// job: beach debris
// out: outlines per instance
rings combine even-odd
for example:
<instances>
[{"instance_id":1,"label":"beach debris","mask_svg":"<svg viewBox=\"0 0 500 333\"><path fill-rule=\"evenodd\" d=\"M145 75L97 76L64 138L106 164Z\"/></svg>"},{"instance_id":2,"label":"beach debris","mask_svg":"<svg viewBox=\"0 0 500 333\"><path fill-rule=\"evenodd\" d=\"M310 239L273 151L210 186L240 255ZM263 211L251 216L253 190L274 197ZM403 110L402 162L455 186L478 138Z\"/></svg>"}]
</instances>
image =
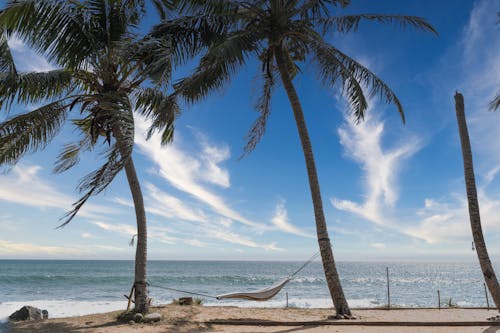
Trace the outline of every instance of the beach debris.
<instances>
[{"instance_id":1,"label":"beach debris","mask_svg":"<svg viewBox=\"0 0 500 333\"><path fill-rule=\"evenodd\" d=\"M163 316L159 313L151 313L144 316L144 321L145 323L156 322L161 321L162 317Z\"/></svg>"},{"instance_id":2,"label":"beach debris","mask_svg":"<svg viewBox=\"0 0 500 333\"><path fill-rule=\"evenodd\" d=\"M8 317L12 321L32 321L46 319L48 318L48 311L46 310L42 310L38 308L30 306L23 306L22 308L16 311Z\"/></svg>"},{"instance_id":3,"label":"beach debris","mask_svg":"<svg viewBox=\"0 0 500 333\"><path fill-rule=\"evenodd\" d=\"M143 321L144 320L144 316L140 313L135 313L133 317L133 321L137 323L139 323Z\"/></svg>"},{"instance_id":4,"label":"beach debris","mask_svg":"<svg viewBox=\"0 0 500 333\"><path fill-rule=\"evenodd\" d=\"M131 320L127 323L130 325L134 325L135 323L135 321L133 320Z\"/></svg>"},{"instance_id":5,"label":"beach debris","mask_svg":"<svg viewBox=\"0 0 500 333\"><path fill-rule=\"evenodd\" d=\"M193 298L191 297L180 297L178 301L179 305L192 305L193 303Z\"/></svg>"}]
</instances>

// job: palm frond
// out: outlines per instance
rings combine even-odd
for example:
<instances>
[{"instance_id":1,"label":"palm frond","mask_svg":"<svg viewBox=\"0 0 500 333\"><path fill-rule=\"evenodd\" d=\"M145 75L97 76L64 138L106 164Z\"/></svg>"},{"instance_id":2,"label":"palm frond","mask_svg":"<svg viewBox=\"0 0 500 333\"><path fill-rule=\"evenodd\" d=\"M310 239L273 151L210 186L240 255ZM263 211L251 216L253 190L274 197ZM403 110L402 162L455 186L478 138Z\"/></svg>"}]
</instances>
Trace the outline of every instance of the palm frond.
<instances>
[{"instance_id":1,"label":"palm frond","mask_svg":"<svg viewBox=\"0 0 500 333\"><path fill-rule=\"evenodd\" d=\"M29 152L33 152L43 148L48 144L59 131L67 116L68 104L61 101L57 101L46 105L28 113L17 116L7 120L0 124L0 165L7 164L14 164L24 155Z\"/></svg>"},{"instance_id":2,"label":"palm frond","mask_svg":"<svg viewBox=\"0 0 500 333\"><path fill-rule=\"evenodd\" d=\"M93 38L89 31L89 23L84 14L82 2L77 1L55 0L51 1L29 0L18 1L14 0L9 0L0 14L0 26L4 29L14 33L39 53L44 54L52 61L64 67L76 68L81 66L89 54L96 54L96 47L100 46Z\"/></svg>"},{"instance_id":3,"label":"palm frond","mask_svg":"<svg viewBox=\"0 0 500 333\"><path fill-rule=\"evenodd\" d=\"M266 129L267 121L269 117L271 109L271 101L274 85L275 84L274 80L273 69L265 70L263 76L264 83L262 87L262 91L260 95L259 99L255 107L256 111L259 113L259 117L255 121L252 127L249 131L246 136L247 142L244 148L243 157L253 151L257 145L261 140L264 134Z\"/></svg>"},{"instance_id":4,"label":"palm frond","mask_svg":"<svg viewBox=\"0 0 500 333\"><path fill-rule=\"evenodd\" d=\"M195 56L201 51L223 38L223 34L227 26L227 21L221 16L199 15L197 16L185 16L167 21L165 21L153 28L150 35L153 39L168 39L172 55L172 61L175 66L184 64Z\"/></svg>"},{"instance_id":5,"label":"palm frond","mask_svg":"<svg viewBox=\"0 0 500 333\"><path fill-rule=\"evenodd\" d=\"M500 92L497 92L497 94L494 99L490 102L489 106L489 110L492 111L496 111L500 106Z\"/></svg>"},{"instance_id":6,"label":"palm frond","mask_svg":"<svg viewBox=\"0 0 500 333\"><path fill-rule=\"evenodd\" d=\"M75 143L65 145L56 160L53 172L56 173L61 173L66 171L74 166L79 162L80 158L80 153L85 151L89 151L93 147L92 142L90 135L84 135L84 137L79 141Z\"/></svg>"},{"instance_id":7,"label":"palm frond","mask_svg":"<svg viewBox=\"0 0 500 333\"><path fill-rule=\"evenodd\" d=\"M121 154L117 144L114 144L105 156L106 162L100 168L90 173L81 180L78 189L80 193L84 193L82 197L73 204L73 209L64 215L61 219L63 223L57 227L59 228L63 227L70 223L91 196L101 193L113 180L118 173L123 169L125 161L124 159L120 158Z\"/></svg>"},{"instance_id":8,"label":"palm frond","mask_svg":"<svg viewBox=\"0 0 500 333\"><path fill-rule=\"evenodd\" d=\"M0 73L0 101L10 107L12 103L29 104L41 103L47 100L69 95L75 87L73 72L64 70L54 70L47 72L36 72L20 73L16 75L12 75L7 73Z\"/></svg>"},{"instance_id":9,"label":"palm frond","mask_svg":"<svg viewBox=\"0 0 500 333\"><path fill-rule=\"evenodd\" d=\"M231 77L245 62L251 53L260 53L258 42L259 36L251 30L237 32L229 35L223 40L211 47L205 56L203 56L193 75L183 79L174 85L177 94L181 95L189 102L194 102L204 97L214 90L221 89L225 83L229 81Z\"/></svg>"},{"instance_id":10,"label":"palm frond","mask_svg":"<svg viewBox=\"0 0 500 333\"><path fill-rule=\"evenodd\" d=\"M309 20L313 20L318 19L322 17L329 16L330 9L328 5L339 6L343 8L350 4L350 0L307 0L298 8L297 13L302 19Z\"/></svg>"},{"instance_id":11,"label":"palm frond","mask_svg":"<svg viewBox=\"0 0 500 333\"><path fill-rule=\"evenodd\" d=\"M0 73L10 74L12 76L17 76L17 71L16 67L10 48L8 44L8 36L5 32L1 33L0 31Z\"/></svg>"},{"instance_id":12,"label":"palm frond","mask_svg":"<svg viewBox=\"0 0 500 333\"><path fill-rule=\"evenodd\" d=\"M361 21L366 20L376 21L380 23L384 23L389 24L396 23L403 28L410 27L420 29L424 31L431 32L437 35L437 32L432 25L423 18L415 16L394 15L374 14L360 14L356 15L332 16L320 18L315 21L323 26L324 32L330 31L334 31L342 33L346 33L357 30Z\"/></svg>"},{"instance_id":13,"label":"palm frond","mask_svg":"<svg viewBox=\"0 0 500 333\"><path fill-rule=\"evenodd\" d=\"M147 118L153 120L147 134L147 140L153 135L155 131L160 131L162 134L162 138L161 143L164 144L170 143L173 139L174 131L174 123L176 116L181 112L175 95L167 95L157 89L151 88L146 88L137 93L136 100L136 111Z\"/></svg>"},{"instance_id":14,"label":"palm frond","mask_svg":"<svg viewBox=\"0 0 500 333\"><path fill-rule=\"evenodd\" d=\"M149 36L132 45L128 45L125 55L140 65L139 73L142 77L151 79L155 85L162 86L166 86L171 83L173 50L170 38L156 38ZM135 68L139 66L134 66Z\"/></svg>"},{"instance_id":15,"label":"palm frond","mask_svg":"<svg viewBox=\"0 0 500 333\"><path fill-rule=\"evenodd\" d=\"M315 59L318 63L320 67L320 74L324 82L330 86L334 86L340 77L343 86L351 105L352 110L358 120L363 119L367 106L366 99L364 96L362 86L370 90L370 97L377 95L387 103L395 104L404 124L405 120L403 108L398 98L388 85L368 69L336 48L320 40L317 40L312 43L315 55Z\"/></svg>"}]
</instances>

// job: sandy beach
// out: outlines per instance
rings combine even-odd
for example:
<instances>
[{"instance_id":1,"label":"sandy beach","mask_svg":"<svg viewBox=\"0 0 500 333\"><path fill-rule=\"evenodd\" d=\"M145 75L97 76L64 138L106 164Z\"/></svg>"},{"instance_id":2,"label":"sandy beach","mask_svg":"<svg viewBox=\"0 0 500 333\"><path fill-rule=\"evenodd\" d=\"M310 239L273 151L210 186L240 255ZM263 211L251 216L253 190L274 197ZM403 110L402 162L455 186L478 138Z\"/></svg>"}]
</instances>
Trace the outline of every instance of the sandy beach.
<instances>
[{"instance_id":1,"label":"sandy beach","mask_svg":"<svg viewBox=\"0 0 500 333\"><path fill-rule=\"evenodd\" d=\"M97 332L102 333L125 332L143 332L147 333L174 332L271 332L277 333L296 332L365 332L369 333L396 332L440 332L491 333L500 332L500 322L487 321L487 318L497 315L497 311L484 309L395 309L391 310L369 309L353 310L356 320L331 320L332 309L268 308L248 308L168 305L152 309L152 311L161 313L163 318L160 322L148 324L130 324L117 322L116 318L120 311L114 312L76 317L52 319L39 322L12 324L6 332L45 332L49 333L68 332Z\"/></svg>"}]
</instances>

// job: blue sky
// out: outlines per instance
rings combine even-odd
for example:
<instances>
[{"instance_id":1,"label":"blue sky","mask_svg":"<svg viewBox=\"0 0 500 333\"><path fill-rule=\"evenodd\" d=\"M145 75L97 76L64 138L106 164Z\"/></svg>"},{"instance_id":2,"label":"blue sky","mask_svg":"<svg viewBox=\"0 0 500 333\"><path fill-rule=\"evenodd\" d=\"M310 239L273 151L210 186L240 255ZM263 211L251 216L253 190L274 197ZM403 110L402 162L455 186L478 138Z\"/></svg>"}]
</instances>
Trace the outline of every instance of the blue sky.
<instances>
[{"instance_id":1,"label":"blue sky","mask_svg":"<svg viewBox=\"0 0 500 333\"><path fill-rule=\"evenodd\" d=\"M491 255L500 257L500 184L498 174L500 167L499 114L487 112L487 105L500 86L500 26L496 25L498 6L494 0L442 0L374 1L358 0L345 12L360 13L391 13L424 16L439 31L438 36L393 26L363 23L358 32L343 36L331 36L331 42L374 71L392 87L403 103L408 124L403 126L395 108L373 99L365 122L355 126L350 118L345 101L338 91L326 89L318 82L313 64L306 63L295 83L303 104L316 158L327 221L337 260L473 260L459 140L454 111L453 95L456 89L464 94L474 155L483 228ZM143 134L147 124L138 116L134 157L142 184L148 214L150 259L302 260L317 252L313 214L303 157L291 110L281 86L276 89L266 135L253 153L240 160L245 136L257 114L253 109L258 83L254 78L258 70L257 63L250 63L223 91L215 93L203 102L186 108L177 122L174 144L161 148L157 136L146 142ZM69 126L43 151L25 157L19 164L0 175L0 258L133 259L135 249L127 245L135 230L135 218L125 177L121 174L105 193L91 199L79 216L68 226L56 230L60 219L78 197L74 190L80 178L98 166L101 161L97 152L85 155L79 166L62 175L52 174L53 163L62 145L73 141L75 134ZM18 39L10 40L19 69L43 71L53 68L42 56L34 54ZM154 23L151 15L143 28Z\"/></svg>"}]
</instances>

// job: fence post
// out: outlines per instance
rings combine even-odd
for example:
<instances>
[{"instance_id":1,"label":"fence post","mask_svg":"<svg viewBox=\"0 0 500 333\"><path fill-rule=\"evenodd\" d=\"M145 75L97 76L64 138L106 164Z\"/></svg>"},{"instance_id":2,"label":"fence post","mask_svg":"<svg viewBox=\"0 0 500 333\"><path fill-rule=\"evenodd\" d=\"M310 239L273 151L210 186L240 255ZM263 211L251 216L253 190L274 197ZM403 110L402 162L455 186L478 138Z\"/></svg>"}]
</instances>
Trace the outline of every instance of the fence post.
<instances>
[{"instance_id":1,"label":"fence post","mask_svg":"<svg viewBox=\"0 0 500 333\"><path fill-rule=\"evenodd\" d=\"M390 288L389 273L389 269L390 268L386 267L387 284L387 306L389 310L391 306L390 297Z\"/></svg>"},{"instance_id":2,"label":"fence post","mask_svg":"<svg viewBox=\"0 0 500 333\"><path fill-rule=\"evenodd\" d=\"M440 292L441 291L437 290L438 300L438 309L441 309L440 293Z\"/></svg>"}]
</instances>

